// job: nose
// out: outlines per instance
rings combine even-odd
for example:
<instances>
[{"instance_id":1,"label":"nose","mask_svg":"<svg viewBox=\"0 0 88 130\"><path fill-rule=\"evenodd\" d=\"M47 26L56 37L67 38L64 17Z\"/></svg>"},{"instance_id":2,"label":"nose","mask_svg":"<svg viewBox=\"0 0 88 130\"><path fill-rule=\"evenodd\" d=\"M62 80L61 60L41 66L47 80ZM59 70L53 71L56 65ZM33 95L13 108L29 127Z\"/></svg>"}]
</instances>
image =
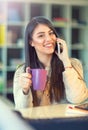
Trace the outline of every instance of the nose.
<instances>
[{"instance_id":1,"label":"nose","mask_svg":"<svg viewBox=\"0 0 88 130\"><path fill-rule=\"evenodd\" d=\"M45 37L46 41L50 41L52 39L50 35L48 33Z\"/></svg>"}]
</instances>

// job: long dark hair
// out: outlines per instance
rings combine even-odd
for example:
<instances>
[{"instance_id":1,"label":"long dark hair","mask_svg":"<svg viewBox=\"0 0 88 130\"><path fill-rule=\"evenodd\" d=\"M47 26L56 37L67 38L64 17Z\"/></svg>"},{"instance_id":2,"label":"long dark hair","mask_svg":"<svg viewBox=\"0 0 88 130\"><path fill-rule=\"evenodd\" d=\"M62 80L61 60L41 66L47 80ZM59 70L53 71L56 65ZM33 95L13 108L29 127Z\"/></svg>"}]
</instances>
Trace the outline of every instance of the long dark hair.
<instances>
[{"instance_id":1,"label":"long dark hair","mask_svg":"<svg viewBox=\"0 0 88 130\"><path fill-rule=\"evenodd\" d=\"M28 24L26 28L25 37L25 67L31 66L29 67L34 68L44 68L43 64L40 62L38 58L35 50L34 47L31 46L32 36L33 32L38 24L43 24L47 25L55 34L57 38L58 36L58 35L55 29L50 21L44 17L40 16L39 16L32 18L32 19ZM64 67L62 62L57 56L54 52L52 57L51 64L51 71L50 86L51 90L50 88L50 98L52 102L52 89L54 90L55 100L58 101L63 97L64 91L64 86L62 78L62 72L64 71ZM56 51L57 49L57 43L55 49ZM33 96L34 98L34 95Z\"/></svg>"}]
</instances>

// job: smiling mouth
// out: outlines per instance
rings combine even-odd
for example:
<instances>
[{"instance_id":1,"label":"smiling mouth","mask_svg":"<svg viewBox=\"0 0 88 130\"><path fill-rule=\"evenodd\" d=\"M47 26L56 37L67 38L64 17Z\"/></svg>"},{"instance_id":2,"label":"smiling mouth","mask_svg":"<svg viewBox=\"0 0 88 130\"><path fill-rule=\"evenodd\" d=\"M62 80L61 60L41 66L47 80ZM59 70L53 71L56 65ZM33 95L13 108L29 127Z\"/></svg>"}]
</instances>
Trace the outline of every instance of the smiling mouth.
<instances>
[{"instance_id":1,"label":"smiling mouth","mask_svg":"<svg viewBox=\"0 0 88 130\"><path fill-rule=\"evenodd\" d=\"M54 45L50 44L46 44L46 45L43 46L45 47L52 47Z\"/></svg>"}]
</instances>

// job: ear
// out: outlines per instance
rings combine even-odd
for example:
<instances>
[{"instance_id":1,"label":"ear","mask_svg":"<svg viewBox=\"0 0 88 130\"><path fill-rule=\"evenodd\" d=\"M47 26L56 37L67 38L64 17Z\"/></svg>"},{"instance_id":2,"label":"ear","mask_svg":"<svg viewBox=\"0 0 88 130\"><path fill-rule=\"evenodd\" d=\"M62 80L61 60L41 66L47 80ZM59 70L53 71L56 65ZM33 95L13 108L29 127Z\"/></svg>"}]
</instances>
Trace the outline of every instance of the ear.
<instances>
[{"instance_id":1,"label":"ear","mask_svg":"<svg viewBox=\"0 0 88 130\"><path fill-rule=\"evenodd\" d=\"M34 46L34 45L32 41L30 41L30 44L33 48Z\"/></svg>"}]
</instances>

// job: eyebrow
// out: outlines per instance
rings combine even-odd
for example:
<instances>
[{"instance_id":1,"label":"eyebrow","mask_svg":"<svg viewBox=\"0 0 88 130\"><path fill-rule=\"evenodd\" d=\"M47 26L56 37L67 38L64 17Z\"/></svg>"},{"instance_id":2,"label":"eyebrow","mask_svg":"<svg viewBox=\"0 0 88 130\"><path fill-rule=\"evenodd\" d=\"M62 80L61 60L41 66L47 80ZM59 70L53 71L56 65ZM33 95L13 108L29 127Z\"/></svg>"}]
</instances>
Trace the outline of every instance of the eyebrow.
<instances>
[{"instance_id":1,"label":"eyebrow","mask_svg":"<svg viewBox=\"0 0 88 130\"><path fill-rule=\"evenodd\" d=\"M37 35L40 34L46 33L44 32L38 32ZM50 32L54 30L52 30L47 31Z\"/></svg>"},{"instance_id":2,"label":"eyebrow","mask_svg":"<svg viewBox=\"0 0 88 130\"><path fill-rule=\"evenodd\" d=\"M46 33L44 32L38 32L37 34Z\"/></svg>"}]
</instances>

